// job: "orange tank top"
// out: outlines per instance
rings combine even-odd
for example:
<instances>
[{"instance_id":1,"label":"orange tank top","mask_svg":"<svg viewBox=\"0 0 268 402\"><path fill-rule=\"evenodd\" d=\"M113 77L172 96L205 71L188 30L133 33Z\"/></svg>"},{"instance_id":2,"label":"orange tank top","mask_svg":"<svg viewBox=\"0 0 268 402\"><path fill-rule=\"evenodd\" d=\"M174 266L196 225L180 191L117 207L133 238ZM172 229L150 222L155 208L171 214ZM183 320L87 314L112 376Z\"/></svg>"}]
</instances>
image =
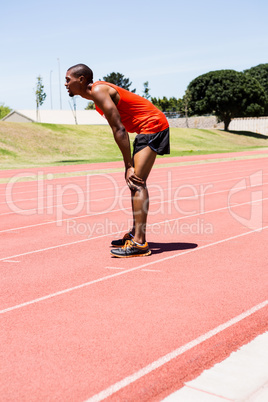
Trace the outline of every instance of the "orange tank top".
<instances>
[{"instance_id":1,"label":"orange tank top","mask_svg":"<svg viewBox=\"0 0 268 402\"><path fill-rule=\"evenodd\" d=\"M119 112L123 124L126 130L130 133L154 134L164 130L170 126L164 114L149 101L146 99L140 96L108 82L98 81L93 84L93 87L97 85L103 84L111 86L119 93L120 99L116 106ZM102 115L104 115L103 111L96 105L96 110Z\"/></svg>"}]
</instances>

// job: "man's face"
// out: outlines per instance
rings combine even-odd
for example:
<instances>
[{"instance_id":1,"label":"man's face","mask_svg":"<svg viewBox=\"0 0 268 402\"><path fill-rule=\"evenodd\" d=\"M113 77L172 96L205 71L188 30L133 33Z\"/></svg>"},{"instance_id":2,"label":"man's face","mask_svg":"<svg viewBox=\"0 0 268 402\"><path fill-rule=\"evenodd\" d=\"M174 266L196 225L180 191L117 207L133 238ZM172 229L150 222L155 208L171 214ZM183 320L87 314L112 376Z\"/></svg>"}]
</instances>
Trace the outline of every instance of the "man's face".
<instances>
[{"instance_id":1,"label":"man's face","mask_svg":"<svg viewBox=\"0 0 268 402\"><path fill-rule=\"evenodd\" d=\"M81 87L81 82L79 77L77 78L72 74L71 70L68 70L66 74L65 81L66 79L65 85L70 97L72 97L76 95L79 95Z\"/></svg>"}]
</instances>

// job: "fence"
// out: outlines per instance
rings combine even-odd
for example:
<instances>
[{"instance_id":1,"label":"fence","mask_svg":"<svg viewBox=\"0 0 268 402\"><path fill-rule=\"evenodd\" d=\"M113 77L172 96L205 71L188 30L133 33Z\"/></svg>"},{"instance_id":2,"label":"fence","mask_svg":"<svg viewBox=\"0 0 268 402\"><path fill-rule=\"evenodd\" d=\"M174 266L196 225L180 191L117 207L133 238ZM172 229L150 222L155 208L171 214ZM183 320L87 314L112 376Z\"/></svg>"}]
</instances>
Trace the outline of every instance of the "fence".
<instances>
[{"instance_id":1,"label":"fence","mask_svg":"<svg viewBox=\"0 0 268 402\"><path fill-rule=\"evenodd\" d=\"M229 131L247 131L262 134L268 136L268 116L263 117L255 118L237 118L232 120L229 126ZM188 128L209 129L224 129L224 125L223 122L217 124L217 118L214 116L196 116L188 118ZM186 118L172 118L168 120L171 127L186 128L187 126Z\"/></svg>"},{"instance_id":2,"label":"fence","mask_svg":"<svg viewBox=\"0 0 268 402\"><path fill-rule=\"evenodd\" d=\"M240 131L248 131L261 134L266 135L268 136L268 117L260 117L258 118L239 118L232 120L229 126L229 130Z\"/></svg>"},{"instance_id":3,"label":"fence","mask_svg":"<svg viewBox=\"0 0 268 402\"><path fill-rule=\"evenodd\" d=\"M215 128L213 129L218 129L222 128L223 130L224 126L223 123L217 123L217 118L214 116L196 116L188 118L188 127L190 128L207 129ZM187 127L187 123L186 118L170 118L172 119L168 119L170 126L170 127L185 128Z\"/></svg>"}]
</instances>

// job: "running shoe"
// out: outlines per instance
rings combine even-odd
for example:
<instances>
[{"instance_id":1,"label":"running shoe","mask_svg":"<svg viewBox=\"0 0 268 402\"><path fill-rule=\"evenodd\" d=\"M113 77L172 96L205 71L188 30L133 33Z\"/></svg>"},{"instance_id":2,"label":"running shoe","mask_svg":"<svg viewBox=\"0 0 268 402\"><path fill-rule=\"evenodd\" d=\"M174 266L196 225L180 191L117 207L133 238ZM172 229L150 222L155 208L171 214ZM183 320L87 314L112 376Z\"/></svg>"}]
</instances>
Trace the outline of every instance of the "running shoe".
<instances>
[{"instance_id":1,"label":"running shoe","mask_svg":"<svg viewBox=\"0 0 268 402\"><path fill-rule=\"evenodd\" d=\"M111 250L111 254L116 257L122 258L135 257L144 256L148 256L151 254L151 250L150 250L147 242L146 241L144 245L140 245L136 243L132 240L127 240L123 247L118 248L114 249Z\"/></svg>"},{"instance_id":2,"label":"running shoe","mask_svg":"<svg viewBox=\"0 0 268 402\"><path fill-rule=\"evenodd\" d=\"M131 240L133 237L133 235L129 232L125 234L122 239L117 240L113 240L111 243L112 246L124 246L124 244L125 244L127 240Z\"/></svg>"}]
</instances>

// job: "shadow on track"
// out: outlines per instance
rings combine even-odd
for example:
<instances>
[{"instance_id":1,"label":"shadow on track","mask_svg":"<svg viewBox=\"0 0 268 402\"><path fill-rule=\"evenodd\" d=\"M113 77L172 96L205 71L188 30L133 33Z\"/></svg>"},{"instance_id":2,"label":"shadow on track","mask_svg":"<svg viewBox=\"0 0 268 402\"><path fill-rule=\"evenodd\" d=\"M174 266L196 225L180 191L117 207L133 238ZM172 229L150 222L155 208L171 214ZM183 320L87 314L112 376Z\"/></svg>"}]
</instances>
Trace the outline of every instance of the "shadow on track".
<instances>
[{"instance_id":1,"label":"shadow on track","mask_svg":"<svg viewBox=\"0 0 268 402\"><path fill-rule=\"evenodd\" d=\"M149 242L149 246L152 252L152 254L159 254L164 252L173 251L184 250L193 249L197 247L198 247L198 245L194 243L159 243Z\"/></svg>"},{"instance_id":2,"label":"shadow on track","mask_svg":"<svg viewBox=\"0 0 268 402\"><path fill-rule=\"evenodd\" d=\"M88 159L72 159L68 160L63 160L57 161L57 163L66 164L66 165L71 164L83 164L87 163L88 164L93 162Z\"/></svg>"},{"instance_id":3,"label":"shadow on track","mask_svg":"<svg viewBox=\"0 0 268 402\"><path fill-rule=\"evenodd\" d=\"M261 139L267 140L268 138L268 136L266 135L253 132L247 131L240 131L230 130L226 133L229 133L237 135L251 137Z\"/></svg>"}]
</instances>

